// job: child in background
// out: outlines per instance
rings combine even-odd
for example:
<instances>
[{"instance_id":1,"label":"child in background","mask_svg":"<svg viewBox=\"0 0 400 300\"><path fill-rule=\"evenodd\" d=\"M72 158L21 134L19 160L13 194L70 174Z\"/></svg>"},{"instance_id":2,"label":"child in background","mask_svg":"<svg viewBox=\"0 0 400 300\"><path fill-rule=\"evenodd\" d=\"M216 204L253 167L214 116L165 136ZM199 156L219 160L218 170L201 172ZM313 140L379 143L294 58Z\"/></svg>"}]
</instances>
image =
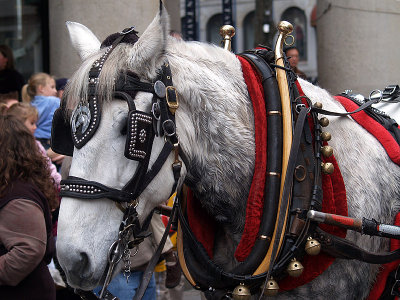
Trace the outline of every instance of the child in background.
<instances>
[{"instance_id":1,"label":"child in background","mask_svg":"<svg viewBox=\"0 0 400 300\"><path fill-rule=\"evenodd\" d=\"M22 92L22 97L24 102L29 102L38 109L38 116L37 129L35 133L35 138L41 142L52 162L59 166L60 166L64 157L65 156L54 153L50 148L50 142L52 123L53 116L55 111L60 105L60 99L56 97L57 90L56 92L55 79L46 73L36 73L29 78L28 84L23 87Z\"/></svg>"},{"instance_id":2,"label":"child in background","mask_svg":"<svg viewBox=\"0 0 400 300\"><path fill-rule=\"evenodd\" d=\"M43 73L36 73L29 78L28 84L23 87L23 98L24 102L29 102L38 109L38 116L37 129L35 133L35 138L40 141L47 151L50 146L50 142L52 121L55 110L60 106L60 99L56 97L56 93L55 80L49 74Z\"/></svg>"},{"instance_id":3,"label":"child in background","mask_svg":"<svg viewBox=\"0 0 400 300\"><path fill-rule=\"evenodd\" d=\"M14 116L24 124L29 130L33 136L37 128L36 123L38 119L38 112L35 107L27 103L16 103L7 108L8 107L2 108L2 114L6 115L10 115ZM61 175L57 172L56 168L51 161L47 155L46 151L40 142L36 140L36 143L40 151L46 158L48 167L51 173L52 178L54 179L55 185L57 189L59 188L61 179Z\"/></svg>"}]
</instances>

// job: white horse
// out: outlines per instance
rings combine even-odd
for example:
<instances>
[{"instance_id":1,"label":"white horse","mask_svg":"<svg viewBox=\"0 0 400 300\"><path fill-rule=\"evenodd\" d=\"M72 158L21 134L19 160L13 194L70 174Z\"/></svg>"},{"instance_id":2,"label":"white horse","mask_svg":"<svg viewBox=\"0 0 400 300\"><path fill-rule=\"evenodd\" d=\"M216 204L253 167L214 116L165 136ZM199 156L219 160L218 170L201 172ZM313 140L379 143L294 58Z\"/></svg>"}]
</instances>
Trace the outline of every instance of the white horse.
<instances>
[{"instance_id":1,"label":"white horse","mask_svg":"<svg viewBox=\"0 0 400 300\"><path fill-rule=\"evenodd\" d=\"M169 29L168 17L165 11L157 16L134 45L122 43L116 47L105 62L99 80L100 93L104 96L100 125L93 137L81 148L74 149L70 175L91 181L95 181L111 188L120 189L131 179L138 166L137 161L127 159L124 155L126 136L122 130L126 123L128 108L125 101L111 98L114 80L121 70L129 70L135 73L141 81L154 82L158 70L168 60L180 103L176 113L176 129L182 150L188 158L182 168L178 188L182 185L184 178L189 179L193 190L201 203L220 225L220 236L226 234L226 238L217 240L216 249L221 250L224 243L226 253L214 256L219 265L228 267L237 264L232 254L240 239L244 226L245 209L255 163L254 119L252 106L243 76L240 62L233 53L209 44L177 40L168 35ZM334 149L346 186L349 216L357 218L369 217L391 224L399 209L400 183L399 168L391 161L378 141L349 117L329 117L330 125L326 128L333 134L330 144ZM123 212L108 198L92 200L63 197L61 204L58 226L57 256L71 286L89 291L103 282L109 247L116 240ZM336 259L326 272L311 282L292 291L278 294L277 299L362 299L366 298L379 270L379 266L351 260ZM105 48L100 49L100 42L88 28L76 23L67 23L72 42L84 62L70 80L66 96L69 108L76 108L80 99L87 97L88 73L93 63L105 53ZM141 223L157 205L165 202L170 194L174 181L171 165L175 160L172 152L156 176L139 196L137 210ZM299 79L303 91L312 102L321 102L326 110L344 112L343 107L326 91L303 80ZM362 248L375 252L388 250L388 240L368 237L349 231L346 236ZM137 110L150 112L152 103L152 93L139 92L134 100ZM164 138L159 136L154 139L149 165L153 165L164 144ZM120 270L120 265L113 273Z\"/></svg>"}]
</instances>

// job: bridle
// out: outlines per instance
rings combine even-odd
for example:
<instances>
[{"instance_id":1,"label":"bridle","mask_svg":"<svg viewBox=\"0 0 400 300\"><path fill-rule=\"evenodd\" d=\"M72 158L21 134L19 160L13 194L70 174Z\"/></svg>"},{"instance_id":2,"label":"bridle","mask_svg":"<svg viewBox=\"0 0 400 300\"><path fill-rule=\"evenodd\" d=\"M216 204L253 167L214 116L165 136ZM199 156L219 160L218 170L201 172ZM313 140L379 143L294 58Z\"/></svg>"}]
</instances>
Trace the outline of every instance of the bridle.
<instances>
[{"instance_id":1,"label":"bridle","mask_svg":"<svg viewBox=\"0 0 400 300\"><path fill-rule=\"evenodd\" d=\"M124 257L125 264L128 263L130 254L129 250L137 247L149 234L147 230L153 211L141 225L136 208L138 204L138 198L162 168L173 150L175 159L172 168L174 179L171 196L177 188L182 165L180 158L185 161L184 155L179 147L179 140L176 133L175 112L179 106L178 95L173 85L171 72L168 62L165 62L159 71L158 76L152 83L141 81L137 75L129 71L120 74L116 80L113 94L114 98L126 101L129 109L126 128L126 138L124 155L127 159L138 161L139 165L135 173L122 189L110 188L98 182L71 176L61 182L60 196L84 199L94 199L107 198L115 201L118 207L125 213L120 225L118 238L110 248L108 256L109 265L105 282L100 297L102 297L110 281L114 266ZM61 154L72 156L74 147L80 149L92 138L98 128L101 118L101 106L98 93L99 76L106 60L119 43L124 42L125 36L133 32L133 28L128 28L121 32L119 37L107 48L102 56L93 63L89 72L88 85L88 99L81 99L76 109L73 111L70 125L66 119L66 109L62 106L54 113L51 142L53 150ZM137 110L134 101L138 91L153 94L151 113ZM151 168L148 170L150 157L155 136L164 137L164 146Z\"/></svg>"}]
</instances>

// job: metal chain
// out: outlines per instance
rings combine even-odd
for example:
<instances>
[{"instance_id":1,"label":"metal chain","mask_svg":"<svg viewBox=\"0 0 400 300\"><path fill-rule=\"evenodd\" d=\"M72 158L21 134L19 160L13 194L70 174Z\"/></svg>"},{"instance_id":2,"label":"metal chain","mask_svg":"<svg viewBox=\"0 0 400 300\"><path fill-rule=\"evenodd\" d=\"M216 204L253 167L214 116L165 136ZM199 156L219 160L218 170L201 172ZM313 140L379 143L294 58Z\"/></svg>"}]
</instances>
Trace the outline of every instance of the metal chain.
<instances>
[{"instance_id":1,"label":"metal chain","mask_svg":"<svg viewBox=\"0 0 400 300\"><path fill-rule=\"evenodd\" d=\"M129 278L131 274L131 260L130 262L131 251L126 243L123 256L124 265L124 269L123 274L126 279L127 283L129 283Z\"/></svg>"}]
</instances>

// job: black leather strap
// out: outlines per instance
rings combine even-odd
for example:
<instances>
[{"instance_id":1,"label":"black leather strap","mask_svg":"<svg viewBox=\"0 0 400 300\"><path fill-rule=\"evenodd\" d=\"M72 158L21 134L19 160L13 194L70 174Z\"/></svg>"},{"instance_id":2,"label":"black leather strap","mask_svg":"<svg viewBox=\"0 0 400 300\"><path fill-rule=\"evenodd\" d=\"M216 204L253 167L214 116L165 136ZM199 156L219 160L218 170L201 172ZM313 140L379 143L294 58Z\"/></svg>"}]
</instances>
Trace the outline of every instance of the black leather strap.
<instances>
[{"instance_id":1,"label":"black leather strap","mask_svg":"<svg viewBox=\"0 0 400 300\"><path fill-rule=\"evenodd\" d=\"M142 298L147 288L152 276L155 267L159 260L161 253L163 249L171 227L172 222L174 221L178 204L178 196L177 196L174 203L168 223L167 222L166 228L158 246L156 251L153 255L151 259L148 263L146 269L143 274L142 280L140 284L139 288L133 298L133 300L138 300Z\"/></svg>"},{"instance_id":2,"label":"black leather strap","mask_svg":"<svg viewBox=\"0 0 400 300\"><path fill-rule=\"evenodd\" d=\"M315 237L319 240L322 246L322 250L327 253L335 257L346 259L354 259L365 262L373 264L383 264L391 262L395 260L400 259L400 249L390 252L376 253L372 253L363 249L362 249L350 241L330 234L325 232L318 228L317 228Z\"/></svg>"},{"instance_id":3,"label":"black leather strap","mask_svg":"<svg viewBox=\"0 0 400 300\"><path fill-rule=\"evenodd\" d=\"M132 194L126 191L122 191L108 187L104 185L97 182L92 181L88 181L84 179L77 177L72 176L68 176L67 180L62 180L61 182L60 197L69 197L87 199L91 199L108 198L120 203L129 202L133 200Z\"/></svg>"},{"instance_id":4,"label":"black leather strap","mask_svg":"<svg viewBox=\"0 0 400 300\"><path fill-rule=\"evenodd\" d=\"M281 105L279 91L276 79L274 72L261 55L267 56L259 49L254 53L245 53L240 55L251 63L258 71L262 82L264 92L264 96L267 118L267 152L266 179L264 191L264 202L262 215L258 233L258 237L266 237L266 239L257 238L248 257L244 261L230 272L237 274L249 274L254 272L261 263L269 247L275 225L276 215L281 179L277 174L281 175L282 155L282 128Z\"/></svg>"}]
</instances>

